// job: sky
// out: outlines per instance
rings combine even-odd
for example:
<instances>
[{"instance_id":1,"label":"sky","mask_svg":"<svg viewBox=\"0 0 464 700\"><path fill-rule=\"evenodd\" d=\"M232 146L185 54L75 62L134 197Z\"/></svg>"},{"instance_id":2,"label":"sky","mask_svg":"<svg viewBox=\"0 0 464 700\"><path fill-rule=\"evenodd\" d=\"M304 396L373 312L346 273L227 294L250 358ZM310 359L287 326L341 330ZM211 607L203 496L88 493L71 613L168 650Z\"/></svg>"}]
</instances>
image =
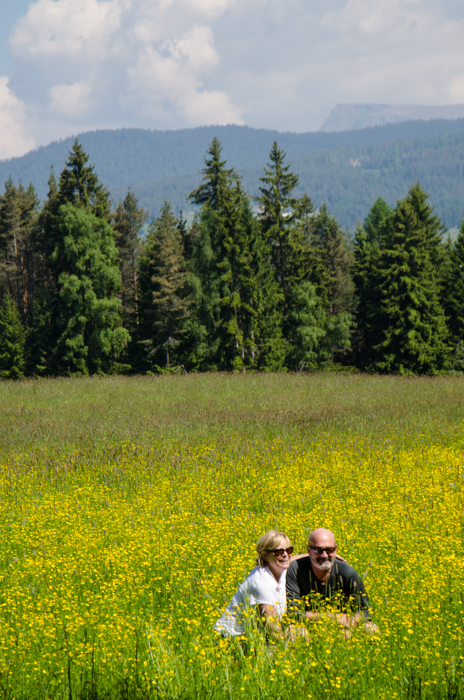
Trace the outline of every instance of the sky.
<instances>
[{"instance_id":1,"label":"sky","mask_svg":"<svg viewBox=\"0 0 464 700\"><path fill-rule=\"evenodd\" d=\"M138 127L154 129L173 129L215 124L244 124L254 127L300 132L317 130L338 103L365 103L444 105L464 103L464 4L461 0L34 0L0 0L0 158L11 158L57 139L100 128Z\"/></svg>"}]
</instances>

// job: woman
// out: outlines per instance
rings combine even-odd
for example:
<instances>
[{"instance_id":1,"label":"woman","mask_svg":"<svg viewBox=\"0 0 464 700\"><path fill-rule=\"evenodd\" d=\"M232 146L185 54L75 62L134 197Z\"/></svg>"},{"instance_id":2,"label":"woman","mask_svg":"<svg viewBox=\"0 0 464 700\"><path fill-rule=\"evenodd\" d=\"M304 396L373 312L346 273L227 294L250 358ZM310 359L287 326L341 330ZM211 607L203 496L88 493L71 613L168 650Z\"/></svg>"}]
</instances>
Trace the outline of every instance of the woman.
<instances>
[{"instance_id":1,"label":"woman","mask_svg":"<svg viewBox=\"0 0 464 700\"><path fill-rule=\"evenodd\" d=\"M293 549L287 536L283 533L272 529L263 535L256 544L257 558L255 567L241 584L221 617L213 627L225 637L239 636L245 634L245 626L247 615L250 609L256 609L264 623L273 636L283 639L283 633L279 622L286 610L286 573L291 561Z\"/></svg>"}]
</instances>

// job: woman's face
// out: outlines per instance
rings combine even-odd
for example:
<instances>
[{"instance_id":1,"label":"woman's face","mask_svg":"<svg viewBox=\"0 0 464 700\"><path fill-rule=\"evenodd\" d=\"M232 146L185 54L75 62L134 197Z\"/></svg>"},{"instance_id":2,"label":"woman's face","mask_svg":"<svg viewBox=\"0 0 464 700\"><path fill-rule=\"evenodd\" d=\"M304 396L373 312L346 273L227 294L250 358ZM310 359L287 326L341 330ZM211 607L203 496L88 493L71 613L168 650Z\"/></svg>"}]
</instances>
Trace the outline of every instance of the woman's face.
<instances>
[{"instance_id":1,"label":"woman's face","mask_svg":"<svg viewBox=\"0 0 464 700\"><path fill-rule=\"evenodd\" d=\"M263 555L267 565L275 577L278 582L281 574L284 570L288 569L291 559L291 555L285 550L291 546L290 541L284 536L275 546L272 550L266 550ZM277 552L276 550L282 550Z\"/></svg>"}]
</instances>

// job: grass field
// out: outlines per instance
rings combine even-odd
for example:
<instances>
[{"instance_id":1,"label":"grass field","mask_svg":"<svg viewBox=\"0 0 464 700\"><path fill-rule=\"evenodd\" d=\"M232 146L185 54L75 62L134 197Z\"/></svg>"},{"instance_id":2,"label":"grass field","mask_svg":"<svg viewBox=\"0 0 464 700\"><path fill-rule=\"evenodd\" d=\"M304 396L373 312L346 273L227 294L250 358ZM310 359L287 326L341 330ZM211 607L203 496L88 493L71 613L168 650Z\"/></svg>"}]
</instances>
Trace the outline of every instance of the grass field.
<instances>
[{"instance_id":1,"label":"grass field","mask_svg":"<svg viewBox=\"0 0 464 700\"><path fill-rule=\"evenodd\" d=\"M9 699L202 698L315 698L464 698L463 580L464 572L464 510L463 485L464 381L458 377L411 379L334 374L306 375L213 375L155 378L80 379L0 383L0 624L0 697ZM292 645L267 647L259 633L251 635L249 654L218 639L211 627L241 580L253 566L255 540L266 530L277 527L287 533L299 552L304 549L308 531L317 525L334 529L342 553L365 579L380 636L370 636L359 630L347 641L330 621L311 627L309 643L302 639Z\"/></svg>"}]
</instances>

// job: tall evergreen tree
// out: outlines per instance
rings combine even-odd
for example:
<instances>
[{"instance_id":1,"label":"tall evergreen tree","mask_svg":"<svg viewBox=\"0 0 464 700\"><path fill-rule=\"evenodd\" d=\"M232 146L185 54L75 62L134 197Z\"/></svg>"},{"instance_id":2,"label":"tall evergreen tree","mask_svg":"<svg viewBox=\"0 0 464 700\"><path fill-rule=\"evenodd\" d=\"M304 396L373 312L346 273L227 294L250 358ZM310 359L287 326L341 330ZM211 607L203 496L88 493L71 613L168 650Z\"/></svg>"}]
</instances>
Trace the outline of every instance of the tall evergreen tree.
<instances>
[{"instance_id":1,"label":"tall evergreen tree","mask_svg":"<svg viewBox=\"0 0 464 700\"><path fill-rule=\"evenodd\" d=\"M119 369L118 357L131 337L121 324L121 301L115 297L121 282L118 266L118 255L111 227L108 222L79 206L65 204L60 207L58 219L59 240L51 258L57 277L59 300L55 322L56 343L50 368L51 373L72 375L77 374L111 373Z\"/></svg>"},{"instance_id":2,"label":"tall evergreen tree","mask_svg":"<svg viewBox=\"0 0 464 700\"><path fill-rule=\"evenodd\" d=\"M390 231L390 237L381 253L378 267L380 302L376 321L379 332L378 342L373 348L374 359L370 368L383 372L392 372L402 374L433 374L446 366L449 350L447 343L447 331L444 313L439 301L439 290L434 281L433 266L430 256L429 238L424 225L419 219L411 202L407 198L398 203Z\"/></svg>"},{"instance_id":3,"label":"tall evergreen tree","mask_svg":"<svg viewBox=\"0 0 464 700\"><path fill-rule=\"evenodd\" d=\"M364 222L364 229L367 243L372 246L373 245L383 246L389 235L389 231L393 216L393 211L382 197L378 197L372 206Z\"/></svg>"},{"instance_id":4,"label":"tall evergreen tree","mask_svg":"<svg viewBox=\"0 0 464 700\"><path fill-rule=\"evenodd\" d=\"M20 182L19 187L15 187L10 178L5 185L5 192L0 201L0 274L3 281L0 285L9 290L14 297L16 305L24 323L28 323L33 303L35 283L35 240L37 233L38 201L37 195L32 185L25 189Z\"/></svg>"},{"instance_id":5,"label":"tall evergreen tree","mask_svg":"<svg viewBox=\"0 0 464 700\"><path fill-rule=\"evenodd\" d=\"M60 176L57 195L57 206L68 203L86 209L99 218L111 220L109 192L100 181L92 166L87 165L89 158L76 138L65 167Z\"/></svg>"},{"instance_id":6,"label":"tall evergreen tree","mask_svg":"<svg viewBox=\"0 0 464 700\"><path fill-rule=\"evenodd\" d=\"M263 184L258 199L260 206L259 218L268 247L271 265L280 291L280 301L279 310L282 320L282 334L286 344L286 364L293 369L300 369L304 366L313 366L318 356L318 346L326 333L320 326L324 316L320 312L320 303L312 283L309 278L311 262L310 240L313 223L313 205L311 199L306 195L298 199L293 196L293 191L298 184L298 176L290 171L290 166L284 163L286 155L274 141L270 155L270 163L265 170L265 176L260 179Z\"/></svg>"},{"instance_id":7,"label":"tall evergreen tree","mask_svg":"<svg viewBox=\"0 0 464 700\"><path fill-rule=\"evenodd\" d=\"M431 272L439 294L440 303L444 306L443 289L446 283L446 278L448 271L449 256L444 239L445 227L439 218L434 212L434 208L429 202L429 197L417 181L408 192L406 199L413 209L419 222L423 228L426 245L429 257L433 263Z\"/></svg>"},{"instance_id":8,"label":"tall evergreen tree","mask_svg":"<svg viewBox=\"0 0 464 700\"><path fill-rule=\"evenodd\" d=\"M324 203L313 220L311 232L311 261L309 279L315 286L320 303L325 315L323 326L325 333L325 337L320 349L320 361L332 361L343 354L350 346L355 300L355 290L352 278L353 254L347 235L341 228L335 217L331 215Z\"/></svg>"},{"instance_id":9,"label":"tall evergreen tree","mask_svg":"<svg viewBox=\"0 0 464 700\"><path fill-rule=\"evenodd\" d=\"M356 363L362 370L372 362L371 349L378 341L378 330L374 325L378 312L380 301L377 270L380 252L380 246L374 237L370 243L364 227L358 223L354 241L354 252L353 281L356 289L355 330L353 341L353 349Z\"/></svg>"},{"instance_id":10,"label":"tall evergreen tree","mask_svg":"<svg viewBox=\"0 0 464 700\"><path fill-rule=\"evenodd\" d=\"M18 379L23 378L25 365L25 339L26 333L19 313L12 297L8 291L4 296L0 308L0 378L5 379Z\"/></svg>"},{"instance_id":11,"label":"tall evergreen tree","mask_svg":"<svg viewBox=\"0 0 464 700\"><path fill-rule=\"evenodd\" d=\"M231 181L236 179L236 175L233 169L225 169L226 161L221 159L222 145L219 139L214 137L208 149L207 156L205 159L205 168L201 171L203 175L203 183L196 189L190 193L189 199L198 205L202 205L207 204L214 211L221 207L221 195L224 189L229 185Z\"/></svg>"},{"instance_id":12,"label":"tall evergreen tree","mask_svg":"<svg viewBox=\"0 0 464 700\"><path fill-rule=\"evenodd\" d=\"M102 185L92 166L88 166L88 157L76 139L57 186L53 172L49 182L49 194L40 218L40 236L46 269L46 305L41 307L40 319L33 334L38 347L44 347L44 335L50 349L49 353L41 352L35 366L42 367L45 357L47 362L47 372L53 374L82 374L118 371L121 367L119 358L130 337L121 325L121 301L115 297L120 287L121 279L118 267L118 253L114 240L114 233L109 223L110 217L109 193Z\"/></svg>"},{"instance_id":13,"label":"tall evergreen tree","mask_svg":"<svg viewBox=\"0 0 464 700\"><path fill-rule=\"evenodd\" d=\"M261 366L268 369L280 367L282 360L282 339L275 309L271 308L273 302L278 300L278 294L269 265L269 251L257 222L253 218L249 201L234 170L225 168L225 161L221 160L221 145L215 138L210 146L202 186L190 194L193 201L202 204L199 222L199 230L193 254L190 279L195 301L195 313L192 318L189 331L192 342L192 356L201 368L232 370L243 370L249 367Z\"/></svg>"},{"instance_id":14,"label":"tall evergreen tree","mask_svg":"<svg viewBox=\"0 0 464 700\"><path fill-rule=\"evenodd\" d=\"M124 201L119 203L113 218L113 227L115 231L115 241L119 251L119 261L122 283L121 297L123 320L124 325L133 333L139 321L138 306L138 278L137 263L140 252L141 244L139 233L148 216L148 212L138 206L138 200L132 192L128 191Z\"/></svg>"},{"instance_id":15,"label":"tall evergreen tree","mask_svg":"<svg viewBox=\"0 0 464 700\"><path fill-rule=\"evenodd\" d=\"M450 251L450 267L445 282L444 304L450 335L451 344L455 348L464 341L464 219L455 242Z\"/></svg>"},{"instance_id":16,"label":"tall evergreen tree","mask_svg":"<svg viewBox=\"0 0 464 700\"><path fill-rule=\"evenodd\" d=\"M271 261L277 281L283 293L284 305L288 307L288 301L293 273L295 249L300 241L295 241L293 226L297 213L298 200L292 196L293 191L298 184L298 176L290 171L290 165L285 165L286 153L280 149L274 140L270 155L270 163L264 171L266 176L259 178L263 184L260 188L260 195L257 199L260 205L260 212L259 216L264 234L270 245Z\"/></svg>"},{"instance_id":17,"label":"tall evergreen tree","mask_svg":"<svg viewBox=\"0 0 464 700\"><path fill-rule=\"evenodd\" d=\"M188 315L190 302L188 295L182 239L169 202L165 201L160 213L160 217L149 225L146 249L140 265L140 307L141 319L139 333L142 342L148 349L148 366L155 363L164 364L167 369L178 356L176 349L182 340Z\"/></svg>"}]
</instances>

